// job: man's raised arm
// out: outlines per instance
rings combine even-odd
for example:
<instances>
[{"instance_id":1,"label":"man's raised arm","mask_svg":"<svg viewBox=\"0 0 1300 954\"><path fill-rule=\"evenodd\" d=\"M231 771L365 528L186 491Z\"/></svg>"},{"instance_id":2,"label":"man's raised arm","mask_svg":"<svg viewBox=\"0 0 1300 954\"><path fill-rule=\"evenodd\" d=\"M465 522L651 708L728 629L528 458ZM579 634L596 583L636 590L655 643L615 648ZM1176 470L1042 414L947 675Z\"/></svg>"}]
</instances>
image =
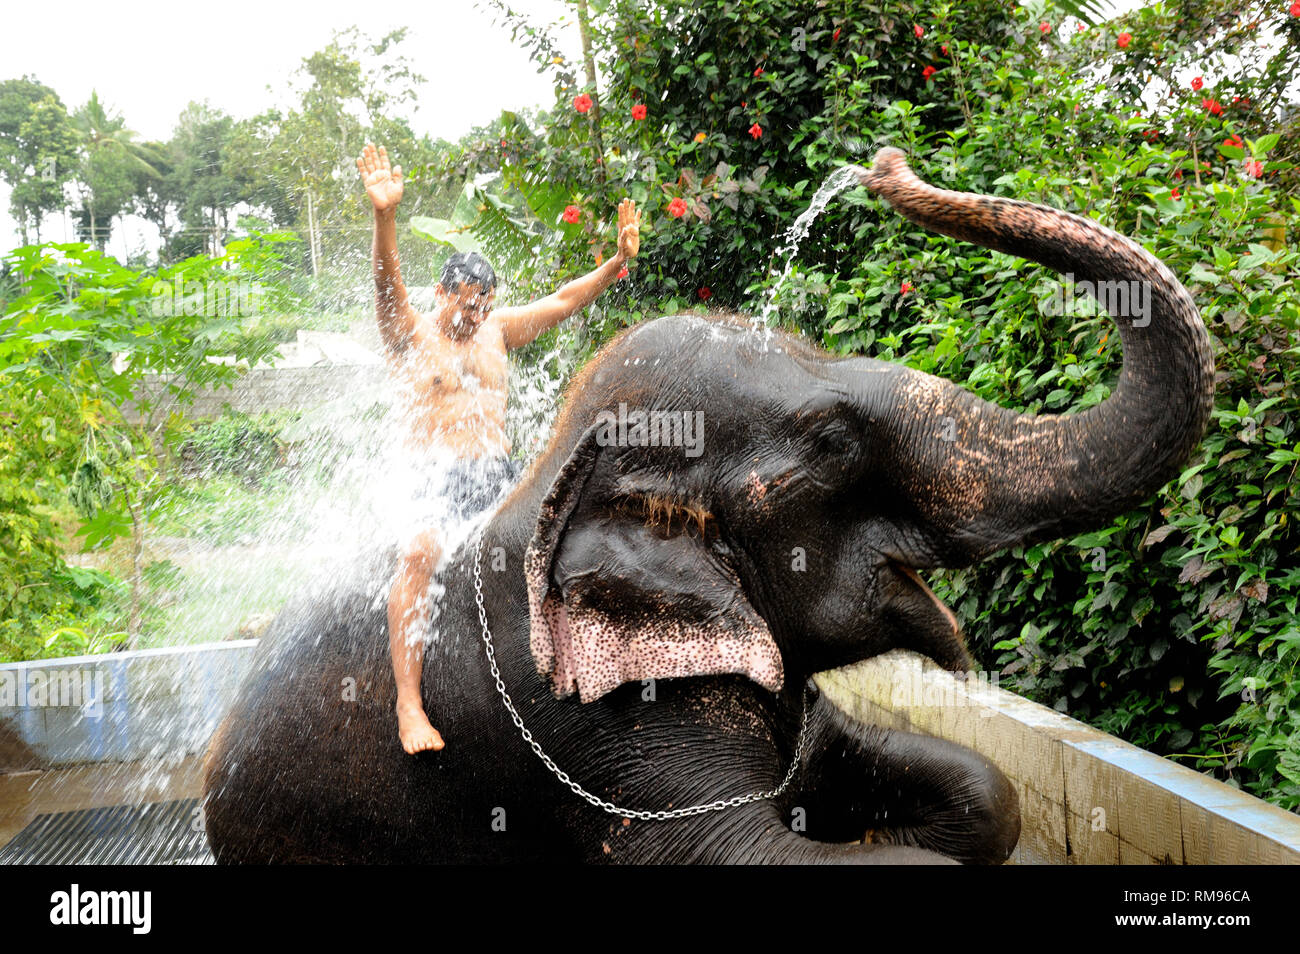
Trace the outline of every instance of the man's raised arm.
<instances>
[{"instance_id":1,"label":"man's raised arm","mask_svg":"<svg viewBox=\"0 0 1300 954\"><path fill-rule=\"evenodd\" d=\"M382 339L390 352L401 353L410 342L418 315L410 304L400 271L397 249L395 214L402 197L403 185L400 166L390 168L385 148L367 144L356 164L375 211L373 265L376 288L377 318Z\"/></svg>"},{"instance_id":2,"label":"man's raised arm","mask_svg":"<svg viewBox=\"0 0 1300 954\"><path fill-rule=\"evenodd\" d=\"M618 208L618 251L612 258L593 271L564 285L553 294L523 306L496 309L493 315L501 320L506 347L512 349L522 347L590 303L615 281L627 261L638 254L641 215L632 199L623 199Z\"/></svg>"}]
</instances>

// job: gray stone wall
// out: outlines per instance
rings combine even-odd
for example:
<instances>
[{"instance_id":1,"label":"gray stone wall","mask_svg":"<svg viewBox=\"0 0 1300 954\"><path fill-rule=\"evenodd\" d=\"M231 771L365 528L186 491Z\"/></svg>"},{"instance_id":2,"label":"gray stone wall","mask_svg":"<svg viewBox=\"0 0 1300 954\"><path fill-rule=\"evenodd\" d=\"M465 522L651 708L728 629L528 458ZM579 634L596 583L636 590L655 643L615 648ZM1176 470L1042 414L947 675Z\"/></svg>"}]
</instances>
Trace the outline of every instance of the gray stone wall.
<instances>
[{"instance_id":1,"label":"gray stone wall","mask_svg":"<svg viewBox=\"0 0 1300 954\"><path fill-rule=\"evenodd\" d=\"M55 768L77 764L175 758L201 753L251 666L256 639L173 649L144 650L0 665L0 757L0 772Z\"/></svg>"},{"instance_id":2,"label":"gray stone wall","mask_svg":"<svg viewBox=\"0 0 1300 954\"><path fill-rule=\"evenodd\" d=\"M243 374L231 388L205 389L199 392L194 403L185 413L189 419L207 420L220 417L226 407L249 415L278 410L306 410L341 399L381 393L388 380L388 369L382 365L323 365L316 367L294 368L254 368ZM153 400L161 399L153 420L160 420L177 404L166 392L167 382L176 376L153 376L146 377L141 392ZM138 421L138 415L133 407L128 409L128 417Z\"/></svg>"}]
</instances>

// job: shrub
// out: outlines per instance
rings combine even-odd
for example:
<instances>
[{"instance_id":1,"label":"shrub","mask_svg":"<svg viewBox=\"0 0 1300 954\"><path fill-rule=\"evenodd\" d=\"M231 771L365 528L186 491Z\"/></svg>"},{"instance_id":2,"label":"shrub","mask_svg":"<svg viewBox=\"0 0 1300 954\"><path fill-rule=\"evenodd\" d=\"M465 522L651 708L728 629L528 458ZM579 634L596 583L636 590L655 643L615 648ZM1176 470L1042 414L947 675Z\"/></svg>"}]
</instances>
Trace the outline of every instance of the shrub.
<instances>
[{"instance_id":1,"label":"shrub","mask_svg":"<svg viewBox=\"0 0 1300 954\"><path fill-rule=\"evenodd\" d=\"M283 428L298 417L297 412L277 412L252 416L239 412L227 411L221 418L196 425L179 443L178 453L184 472L191 476L233 475L253 484L258 483L277 467L284 463L287 444L281 435Z\"/></svg>"}]
</instances>

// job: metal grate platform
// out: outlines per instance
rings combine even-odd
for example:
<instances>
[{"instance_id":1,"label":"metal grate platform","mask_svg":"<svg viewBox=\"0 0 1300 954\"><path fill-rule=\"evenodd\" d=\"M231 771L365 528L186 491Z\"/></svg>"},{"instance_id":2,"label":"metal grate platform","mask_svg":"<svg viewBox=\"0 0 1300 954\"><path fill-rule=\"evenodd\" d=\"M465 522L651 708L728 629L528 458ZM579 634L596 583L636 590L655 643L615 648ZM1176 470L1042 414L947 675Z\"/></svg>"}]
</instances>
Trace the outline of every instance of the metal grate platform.
<instances>
[{"instance_id":1,"label":"metal grate platform","mask_svg":"<svg viewBox=\"0 0 1300 954\"><path fill-rule=\"evenodd\" d=\"M189 798L141 805L124 805L38 815L8 843L0 848L0 864L91 865L145 864L162 865L202 865L215 863L198 820L198 798Z\"/></svg>"}]
</instances>

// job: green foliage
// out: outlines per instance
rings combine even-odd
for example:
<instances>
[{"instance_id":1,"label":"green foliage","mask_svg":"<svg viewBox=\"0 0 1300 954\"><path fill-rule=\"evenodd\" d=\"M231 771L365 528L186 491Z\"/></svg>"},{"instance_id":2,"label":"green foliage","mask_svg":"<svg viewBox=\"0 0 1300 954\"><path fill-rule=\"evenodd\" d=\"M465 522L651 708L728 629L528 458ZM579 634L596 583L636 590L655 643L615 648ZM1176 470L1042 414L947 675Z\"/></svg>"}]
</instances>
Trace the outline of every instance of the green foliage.
<instances>
[{"instance_id":1,"label":"green foliage","mask_svg":"<svg viewBox=\"0 0 1300 954\"><path fill-rule=\"evenodd\" d=\"M358 180L355 161L367 141L382 143L407 169L428 161L433 155L432 143L413 134L407 122L396 114L413 99L422 80L405 51L406 29L398 29L374 40L353 27L336 33L326 47L304 58L293 79L289 111L274 110L233 124L221 148L223 175L236 181L249 202L267 213L276 226L292 227L307 239L306 262L317 276L328 262L351 261L370 246L371 209ZM415 189L400 214L429 214L424 197Z\"/></svg>"},{"instance_id":2,"label":"green foliage","mask_svg":"<svg viewBox=\"0 0 1300 954\"><path fill-rule=\"evenodd\" d=\"M895 102L864 121L913 143L919 175L958 189L1005 194L1086 214L1142 241L1189 285L1213 337L1220 382L1212 428L1188 468L1150 503L1092 534L1006 553L969 570L944 574L935 589L956 609L978 656L1008 676L1003 684L1147 747L1202 767L1290 809L1300 806L1300 694L1292 680L1297 660L1297 494L1300 296L1295 289L1298 255L1286 247L1282 213L1296 214L1296 200L1271 183L1287 183L1292 164L1279 157L1278 135L1262 135L1265 118L1245 108L1216 115L1202 107L1203 94L1184 88L1155 116L1128 118L1109 84L1095 89L1076 79L1081 57L1113 58L1112 40L1061 50L1028 43L1003 49L969 48L953 37L968 65L959 88L933 94L988 104L970 128L926 132L909 104ZM952 379L1005 406L1035 412L1074 412L1105 399L1118 364L1110 320L1090 309L1062 316L1047 306L1058 286L1043 270L924 233L896 218L873 228L873 256L842 277L829 272L824 337L829 347L846 352L867 350ZM1135 15L1127 29L1135 36L1155 36L1173 15L1155 7ZM1161 144L1164 128L1182 133L1170 148ZM1221 147L1235 133L1244 147Z\"/></svg>"},{"instance_id":3,"label":"green foliage","mask_svg":"<svg viewBox=\"0 0 1300 954\"><path fill-rule=\"evenodd\" d=\"M68 414L68 407L42 400L40 395L16 388L0 387L0 659L25 658L38 654L41 629L44 620L62 615L69 607L69 598L50 582L64 564L57 542L57 529L43 504L43 488L58 477L52 459L71 450L58 418Z\"/></svg>"},{"instance_id":4,"label":"green foliage","mask_svg":"<svg viewBox=\"0 0 1300 954\"><path fill-rule=\"evenodd\" d=\"M281 435L285 425L299 418L298 412L278 412L253 416L237 412L228 412L216 420L199 424L179 442L179 456L186 473L205 476L223 474L238 477L252 485L257 485L284 461L287 445Z\"/></svg>"},{"instance_id":5,"label":"green foliage","mask_svg":"<svg viewBox=\"0 0 1300 954\"><path fill-rule=\"evenodd\" d=\"M921 70L938 44L914 38L913 21L935 30L932 12L842 3L819 9L767 0L699 5L674 0L649 6L626 0L599 5L591 25L596 69L606 80L602 90L581 83L542 31L495 3L503 21L541 56L557 81L557 104L532 127L518 116L502 117L500 143L488 141L463 155L457 170L469 175L488 166L502 169L504 178L549 183L549 191L583 210L582 220L570 230L518 203L548 231L540 251L551 267L535 275L535 292L590 268L595 257L613 254L616 203L629 195L643 207L641 256L631 267L638 293L672 308L699 301L702 287L713 305L746 308L769 268L773 239L806 206L827 171L872 149L852 108L853 82L875 82L867 102L915 96L927 86ZM980 0L945 15L975 36L992 40L1004 26L1006 5ZM586 93L599 99L605 155L596 154L593 113L578 113L573 97ZM960 108L950 105L928 118L936 127L960 120ZM825 260L820 237L806 247L804 262ZM670 212L677 198L687 207L679 218ZM840 216L830 212L827 226L838 232ZM647 107L644 121L632 117L636 105ZM496 146L497 163L486 162Z\"/></svg>"},{"instance_id":6,"label":"green foliage","mask_svg":"<svg viewBox=\"0 0 1300 954\"><path fill-rule=\"evenodd\" d=\"M69 655L110 649L126 636L121 630L120 598L122 583L104 572L65 564L59 541L59 528L47 501L63 486L63 463L76 455L79 448L69 425L75 407L65 394L43 394L29 387L0 387L0 662Z\"/></svg>"},{"instance_id":7,"label":"green foliage","mask_svg":"<svg viewBox=\"0 0 1300 954\"><path fill-rule=\"evenodd\" d=\"M78 218L79 230L92 244L102 250L110 234L112 218L129 209L135 189L134 176L141 174L153 178L159 174L154 164L160 159L152 148L136 141L136 133L127 128L123 117L113 114L100 100L96 91L92 91L89 101L72 115L72 124L81 139L81 161L75 177L82 203Z\"/></svg>"},{"instance_id":8,"label":"green foliage","mask_svg":"<svg viewBox=\"0 0 1300 954\"><path fill-rule=\"evenodd\" d=\"M146 374L162 374L166 393L185 404L198 389L232 381L240 369L207 358L230 350L239 359L253 363L271 348L264 340L243 336L240 307L249 300L229 293L252 287L252 278L274 258L273 243L252 240L234 245L223 259L199 257L146 276L83 244L27 246L8 254L6 262L21 283L21 293L10 300L0 318L0 389L4 394L5 441L10 447L0 485L6 500L4 532L0 532L0 599L11 603L6 640L13 654L30 652L34 635L74 603L58 547L56 528L41 507L64 480L84 521L79 531L88 548L107 546L122 536L134 538L128 632L137 636L142 622L142 538L150 518L168 502L153 444L170 423L156 394L143 389Z\"/></svg>"},{"instance_id":9,"label":"green foliage","mask_svg":"<svg viewBox=\"0 0 1300 954\"><path fill-rule=\"evenodd\" d=\"M38 234L43 218L63 207L63 189L76 168L80 139L63 105L55 93L31 77L0 82L0 176L11 186L10 209L25 237L30 225Z\"/></svg>"}]
</instances>

